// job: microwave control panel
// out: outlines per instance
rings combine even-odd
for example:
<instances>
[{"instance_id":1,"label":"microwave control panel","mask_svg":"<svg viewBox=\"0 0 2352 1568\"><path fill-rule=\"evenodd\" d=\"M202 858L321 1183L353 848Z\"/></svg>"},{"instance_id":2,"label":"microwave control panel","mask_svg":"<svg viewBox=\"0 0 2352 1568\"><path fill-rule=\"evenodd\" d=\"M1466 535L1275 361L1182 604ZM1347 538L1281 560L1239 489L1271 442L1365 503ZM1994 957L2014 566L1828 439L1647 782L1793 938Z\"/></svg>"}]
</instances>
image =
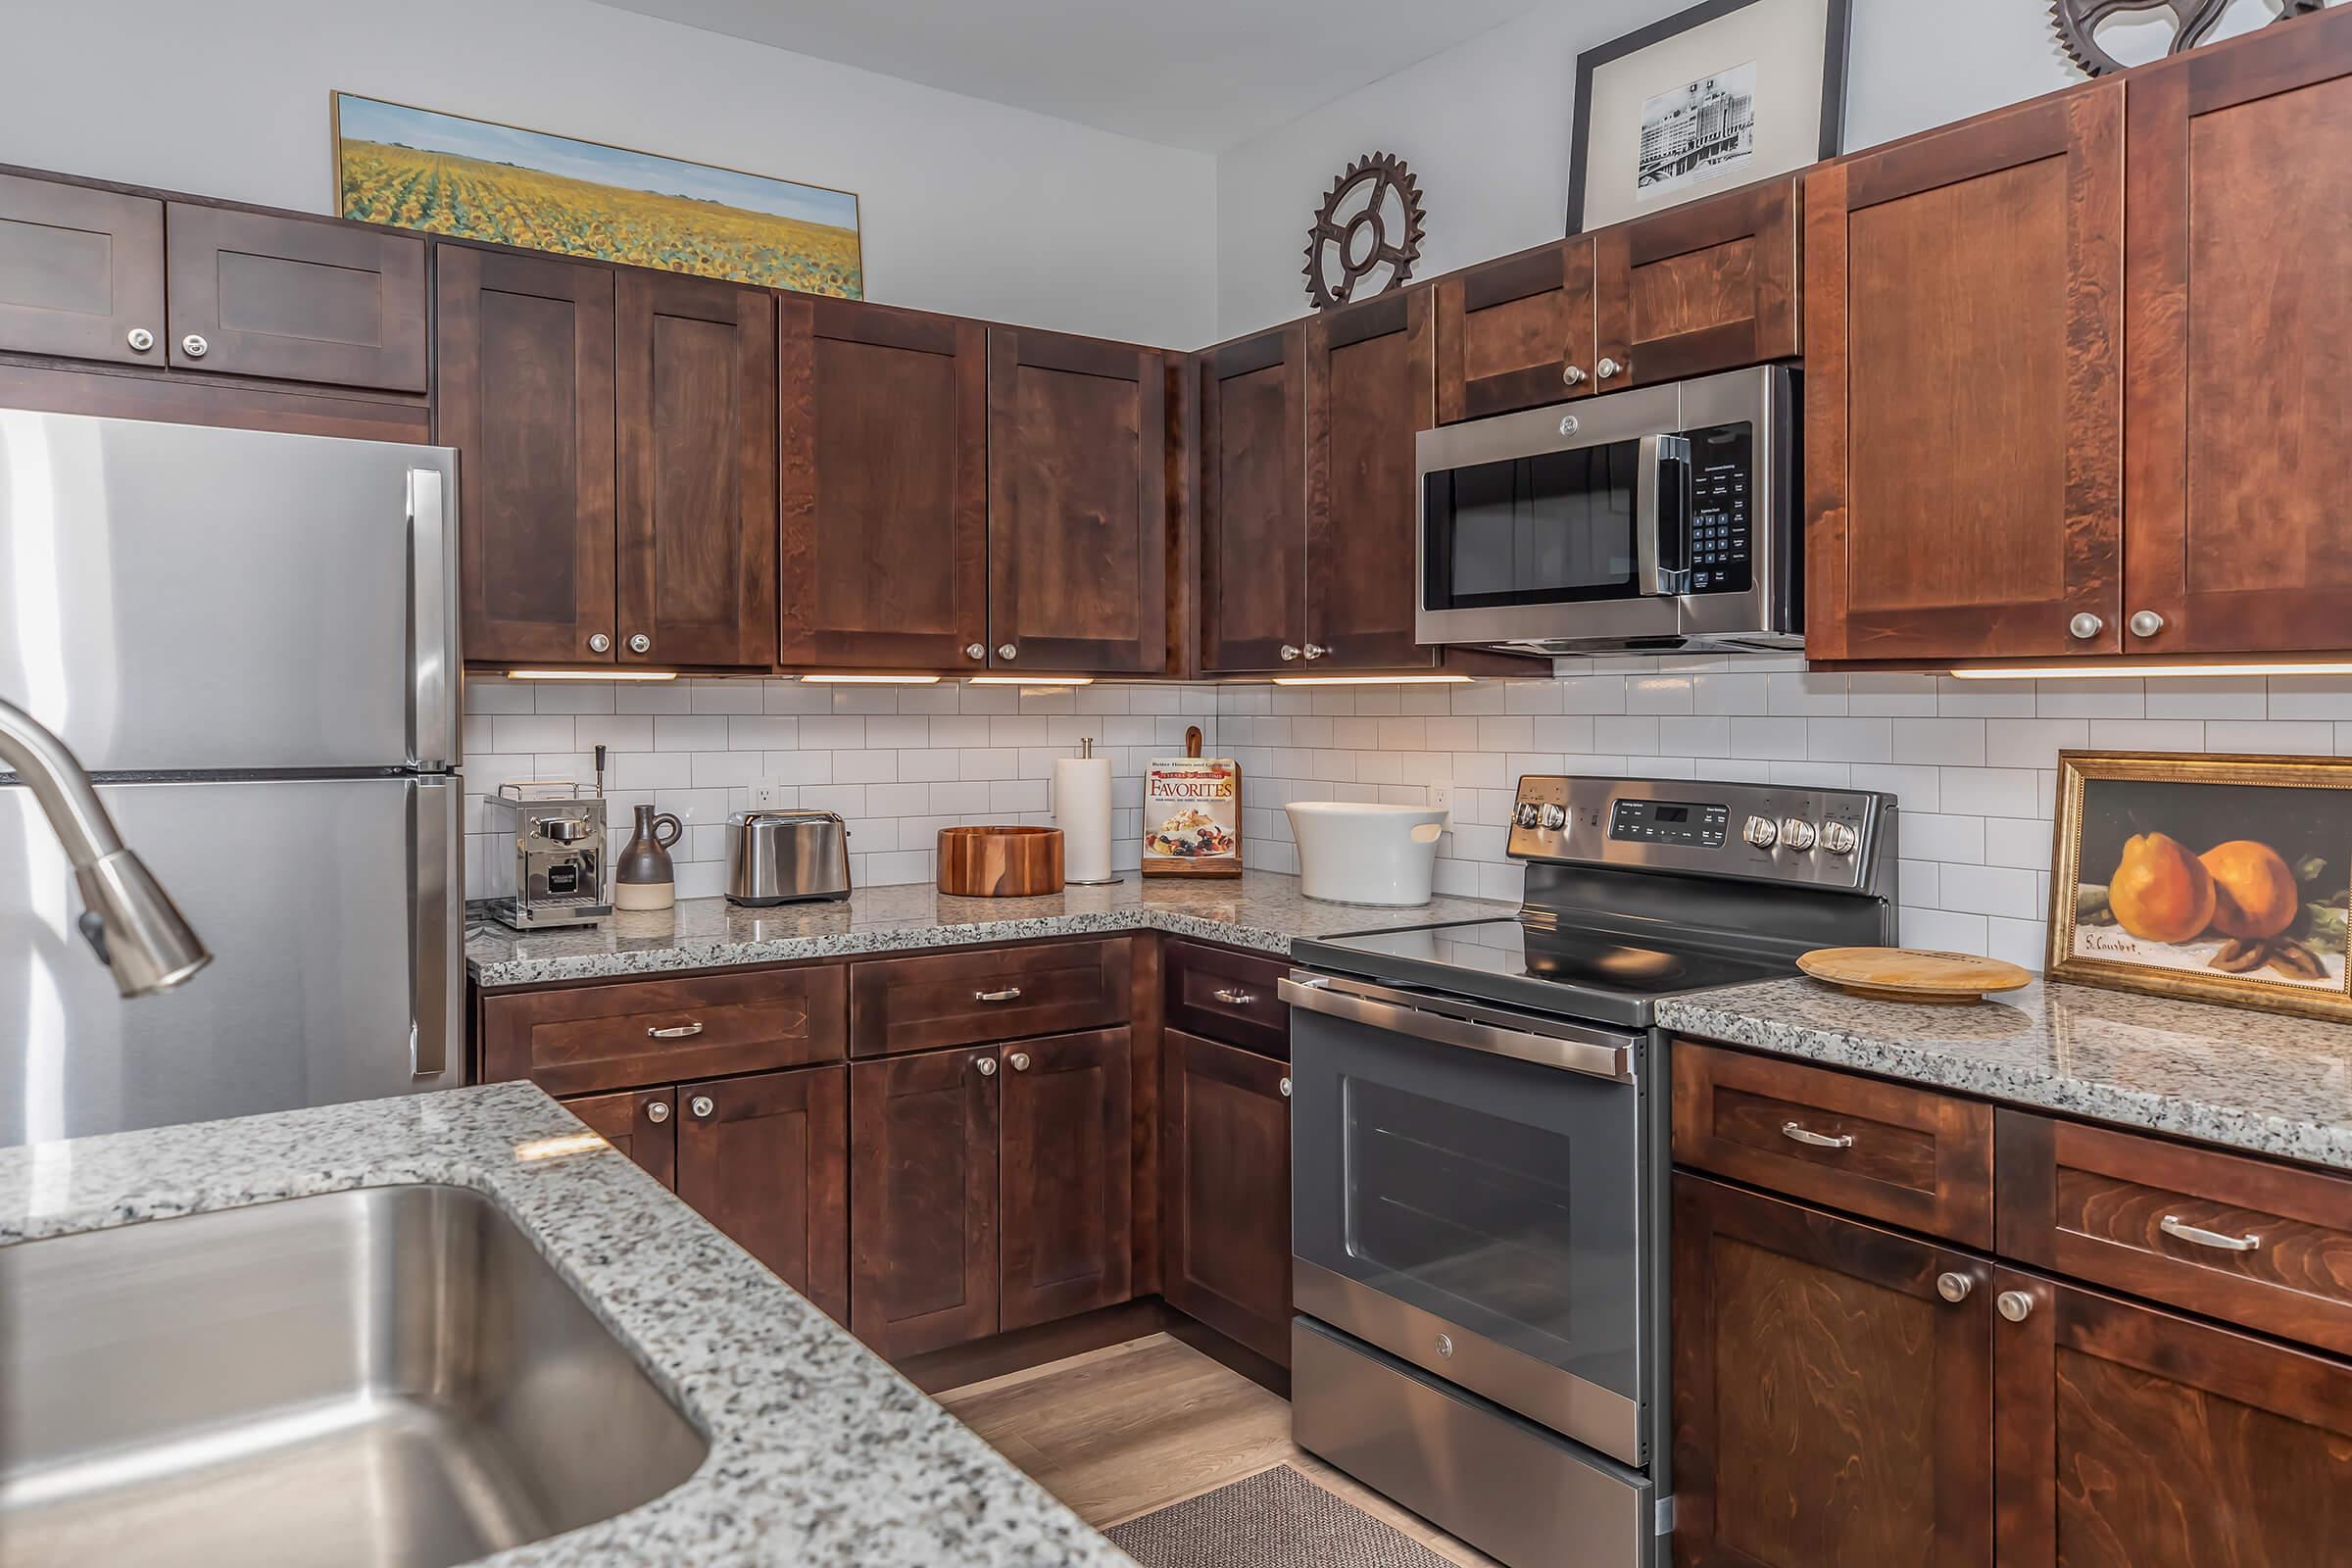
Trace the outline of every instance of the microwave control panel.
<instances>
[{"instance_id":1,"label":"microwave control panel","mask_svg":"<svg viewBox=\"0 0 2352 1568\"><path fill-rule=\"evenodd\" d=\"M1692 490L1690 528L1690 593L1746 592L1752 585L1751 500L1753 426L1743 422L1690 432Z\"/></svg>"}]
</instances>

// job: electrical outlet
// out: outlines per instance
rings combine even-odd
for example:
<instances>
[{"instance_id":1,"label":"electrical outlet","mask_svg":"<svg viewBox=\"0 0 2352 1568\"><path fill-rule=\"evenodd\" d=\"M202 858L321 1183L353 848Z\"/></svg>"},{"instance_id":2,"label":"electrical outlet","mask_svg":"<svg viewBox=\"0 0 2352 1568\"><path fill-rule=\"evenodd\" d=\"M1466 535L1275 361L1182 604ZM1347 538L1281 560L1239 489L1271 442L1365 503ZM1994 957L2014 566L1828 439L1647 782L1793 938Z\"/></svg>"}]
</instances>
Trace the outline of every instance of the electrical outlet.
<instances>
[{"instance_id":1,"label":"electrical outlet","mask_svg":"<svg viewBox=\"0 0 2352 1568\"><path fill-rule=\"evenodd\" d=\"M774 779L764 779L751 786L750 801L752 808L758 809L787 808L797 803L797 794L794 787Z\"/></svg>"},{"instance_id":2,"label":"electrical outlet","mask_svg":"<svg viewBox=\"0 0 2352 1568\"><path fill-rule=\"evenodd\" d=\"M1454 791L1451 782L1430 784L1427 788L1427 804L1433 808L1444 810L1450 814L1454 807Z\"/></svg>"}]
</instances>

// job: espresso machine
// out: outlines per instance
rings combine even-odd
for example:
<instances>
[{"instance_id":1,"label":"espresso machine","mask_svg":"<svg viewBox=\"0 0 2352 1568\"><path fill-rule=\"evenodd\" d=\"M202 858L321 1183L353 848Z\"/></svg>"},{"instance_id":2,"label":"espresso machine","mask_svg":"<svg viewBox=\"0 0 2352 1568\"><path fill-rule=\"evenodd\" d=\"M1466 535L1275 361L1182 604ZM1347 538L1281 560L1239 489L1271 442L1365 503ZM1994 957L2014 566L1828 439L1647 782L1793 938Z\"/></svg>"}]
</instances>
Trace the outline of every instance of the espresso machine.
<instances>
[{"instance_id":1,"label":"espresso machine","mask_svg":"<svg viewBox=\"0 0 2352 1568\"><path fill-rule=\"evenodd\" d=\"M523 931L591 924L612 913L609 885L605 797L570 782L505 783L483 801L485 828L497 836L486 858L487 906L493 917Z\"/></svg>"}]
</instances>

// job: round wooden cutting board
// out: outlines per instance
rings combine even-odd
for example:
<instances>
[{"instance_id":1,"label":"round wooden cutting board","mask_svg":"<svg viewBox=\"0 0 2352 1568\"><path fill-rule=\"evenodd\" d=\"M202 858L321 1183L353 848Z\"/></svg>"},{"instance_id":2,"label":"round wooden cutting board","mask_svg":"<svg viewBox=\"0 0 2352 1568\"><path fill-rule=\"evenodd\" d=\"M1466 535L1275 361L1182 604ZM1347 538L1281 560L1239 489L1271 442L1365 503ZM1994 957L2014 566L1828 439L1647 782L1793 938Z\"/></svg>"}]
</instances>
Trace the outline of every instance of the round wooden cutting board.
<instances>
[{"instance_id":1,"label":"round wooden cutting board","mask_svg":"<svg viewBox=\"0 0 2352 1568\"><path fill-rule=\"evenodd\" d=\"M2033 973L2010 962L1966 954L1879 947L1851 947L1815 950L1799 956L1797 965L1807 974L1859 996L1880 1000L1921 1003L1967 1003L1981 1000L1986 993L2012 991L2032 984Z\"/></svg>"}]
</instances>

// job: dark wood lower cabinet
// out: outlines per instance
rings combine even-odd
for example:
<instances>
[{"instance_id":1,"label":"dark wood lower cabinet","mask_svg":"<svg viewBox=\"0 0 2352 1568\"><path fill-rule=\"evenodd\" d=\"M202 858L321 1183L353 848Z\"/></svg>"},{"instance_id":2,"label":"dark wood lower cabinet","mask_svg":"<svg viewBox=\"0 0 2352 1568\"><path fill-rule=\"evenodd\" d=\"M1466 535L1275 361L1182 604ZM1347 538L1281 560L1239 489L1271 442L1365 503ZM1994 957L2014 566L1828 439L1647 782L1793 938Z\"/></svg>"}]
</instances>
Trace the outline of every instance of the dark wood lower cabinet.
<instances>
[{"instance_id":1,"label":"dark wood lower cabinet","mask_svg":"<svg viewBox=\"0 0 2352 1568\"><path fill-rule=\"evenodd\" d=\"M1010 1331L1123 1301L1132 1294L1133 1163L1129 1031L1123 1028L1027 1041L1003 1047L1000 1164L1002 1272L1000 1329Z\"/></svg>"},{"instance_id":2,"label":"dark wood lower cabinet","mask_svg":"<svg viewBox=\"0 0 2352 1568\"><path fill-rule=\"evenodd\" d=\"M1674 1560L1682 1568L1829 1568L1833 1565L1984 1568L1992 1554L1991 1272L1984 1260L1869 1225L1678 1173L1673 1180L1673 1453L1677 1499ZM1945 1300L1937 1284L1947 1274L1968 1282L1963 1300Z\"/></svg>"},{"instance_id":3,"label":"dark wood lower cabinet","mask_svg":"<svg viewBox=\"0 0 2352 1568\"><path fill-rule=\"evenodd\" d=\"M675 1187L680 1197L769 1269L838 1320L849 1313L847 1099L846 1068L834 1066L678 1086Z\"/></svg>"},{"instance_id":4,"label":"dark wood lower cabinet","mask_svg":"<svg viewBox=\"0 0 2352 1568\"><path fill-rule=\"evenodd\" d=\"M668 1187L675 1189L676 1128L675 1092L667 1087L573 1097L563 1101L564 1105L591 1129Z\"/></svg>"},{"instance_id":5,"label":"dark wood lower cabinet","mask_svg":"<svg viewBox=\"0 0 2352 1568\"><path fill-rule=\"evenodd\" d=\"M1171 1305L1280 1364L1288 1365L1291 1307L1290 1134L1287 1065L1281 1060L1171 1029L1163 1034L1162 1094L1163 1296Z\"/></svg>"},{"instance_id":6,"label":"dark wood lower cabinet","mask_svg":"<svg viewBox=\"0 0 2352 1568\"><path fill-rule=\"evenodd\" d=\"M851 1197L853 1257L851 1326L859 1339L886 1355L908 1355L968 1341L998 1331L999 1235L997 1048L989 1047L855 1062L850 1069L853 1163Z\"/></svg>"}]
</instances>

